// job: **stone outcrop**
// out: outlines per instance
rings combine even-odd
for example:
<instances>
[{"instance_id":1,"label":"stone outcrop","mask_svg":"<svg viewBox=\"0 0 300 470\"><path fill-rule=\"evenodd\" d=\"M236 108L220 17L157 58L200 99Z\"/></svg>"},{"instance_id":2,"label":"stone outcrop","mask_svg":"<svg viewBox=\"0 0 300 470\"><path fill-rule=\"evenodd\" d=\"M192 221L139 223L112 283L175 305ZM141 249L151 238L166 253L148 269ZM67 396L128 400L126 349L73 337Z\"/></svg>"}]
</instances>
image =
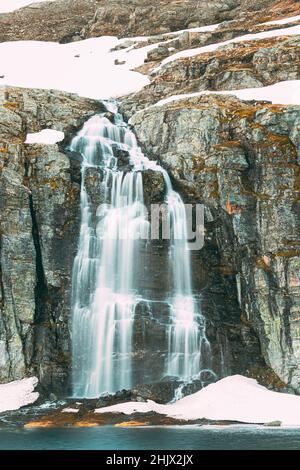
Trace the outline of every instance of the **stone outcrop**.
<instances>
[{"instance_id":1,"label":"stone outcrop","mask_svg":"<svg viewBox=\"0 0 300 470\"><path fill-rule=\"evenodd\" d=\"M300 391L299 309L300 301L299 254L299 158L300 152L298 131L300 119L300 106L277 106L262 102L243 102L234 97L213 95L176 101L163 106L153 107L135 114L131 119L131 123L144 150L167 169L186 202L203 203L206 208L206 232L204 249L193 254L193 269L195 280L194 290L201 293L203 312L208 321L207 334L213 346L214 358L223 356L225 366L234 364L241 351L235 349L242 346L247 349L248 369L256 368L260 360L253 342L253 330L258 335L263 356L269 366L276 372L283 382Z\"/></svg>"},{"instance_id":2,"label":"stone outcrop","mask_svg":"<svg viewBox=\"0 0 300 470\"><path fill-rule=\"evenodd\" d=\"M54 2L36 3L16 11L4 14L0 14L0 42L22 40L38 40L62 42L68 42L73 40L80 39L80 33L82 29L93 17L97 7L100 2L96 0L59 0Z\"/></svg>"},{"instance_id":3,"label":"stone outcrop","mask_svg":"<svg viewBox=\"0 0 300 470\"><path fill-rule=\"evenodd\" d=\"M186 1L180 0L160 0L152 4L145 0L129 0L121 3L116 0L106 2L102 2L99 6L93 20L86 29L86 35L94 37L104 34L121 36L149 35L166 33L183 29L218 23L238 17L244 13L250 13L254 22L257 18L258 11L263 7L272 7L278 2L270 0L256 0L252 1L244 0L240 1L232 0L213 0L209 2L209 9L205 0L190 0ZM267 20L270 16L266 13Z\"/></svg>"},{"instance_id":4,"label":"stone outcrop","mask_svg":"<svg viewBox=\"0 0 300 470\"><path fill-rule=\"evenodd\" d=\"M255 88L271 85L279 81L296 80L300 78L300 68L298 59L300 51L300 35L289 37L281 37L252 41L232 43L219 48L213 52L200 54L190 57L176 59L161 67L151 78L151 83L139 92L124 100L123 109L129 116L133 112L155 103L161 99L177 94L197 92L207 90L216 91Z\"/></svg>"},{"instance_id":5,"label":"stone outcrop","mask_svg":"<svg viewBox=\"0 0 300 470\"><path fill-rule=\"evenodd\" d=\"M246 28L252 24L294 14L298 11L298 2L294 0L277 1L273 0L214 0L209 2L209 9L206 0L160 0L151 5L147 0L127 0L123 2L115 0L58 0L48 3L34 4L13 12L0 15L0 42L14 40L38 40L62 42L66 42L103 35L112 35L123 37L142 35L154 35L191 27L199 26L234 20ZM234 24L229 24L227 29L233 29ZM261 13L262 7L264 11L263 17Z\"/></svg>"},{"instance_id":6,"label":"stone outcrop","mask_svg":"<svg viewBox=\"0 0 300 470\"><path fill-rule=\"evenodd\" d=\"M65 131L68 140L68 133L78 128L85 119L99 109L99 103L58 92L10 88L1 89L0 127L1 139L0 149L1 181L0 284L1 288L0 345L0 381L4 382L21 378L30 373L38 374L43 387L59 392L67 390L70 359L69 315L70 307L70 281L73 260L77 245L80 213L79 209L80 185L78 167L58 145L24 145L27 132L35 132L48 127Z\"/></svg>"}]
</instances>

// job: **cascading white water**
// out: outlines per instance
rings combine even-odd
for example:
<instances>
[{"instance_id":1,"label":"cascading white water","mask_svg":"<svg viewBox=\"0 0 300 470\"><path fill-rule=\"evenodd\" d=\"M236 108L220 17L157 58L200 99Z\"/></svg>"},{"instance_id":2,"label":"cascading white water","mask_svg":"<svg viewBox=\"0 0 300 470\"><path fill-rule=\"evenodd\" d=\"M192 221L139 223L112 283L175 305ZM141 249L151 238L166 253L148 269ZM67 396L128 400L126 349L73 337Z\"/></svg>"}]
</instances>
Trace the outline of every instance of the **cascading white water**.
<instances>
[{"instance_id":1,"label":"cascading white water","mask_svg":"<svg viewBox=\"0 0 300 470\"><path fill-rule=\"evenodd\" d=\"M141 173L137 171L125 173L117 170L115 158L111 147L117 144L121 148L130 149L130 137L126 128L122 123L118 126L111 123L103 114L90 119L72 142L71 150L79 152L83 155L81 194L81 226L79 246L73 269L73 354L74 362L73 373L74 395L81 397L96 397L105 392L110 392L131 387L131 374L132 328L136 303L135 284L135 269L134 262L136 254L137 240L129 234L133 233L137 235L147 228L148 223L145 219L143 200L143 185ZM85 187L86 172L93 167L103 171L102 184L107 204L102 204L97 211L96 223L93 221L91 203Z\"/></svg>"},{"instance_id":2,"label":"cascading white water","mask_svg":"<svg viewBox=\"0 0 300 470\"><path fill-rule=\"evenodd\" d=\"M209 363L210 368L210 345L205 334L205 319L199 311L199 307L192 293L191 276L191 267L190 252L188 246L187 224L185 206L179 194L173 190L169 177L165 172L165 179L167 187L167 195L166 202L168 203L171 232L171 241L170 264L173 275L173 295L170 302L172 314L171 323L168 333L168 357L166 371L167 375L179 377L185 381L193 377L197 377L202 369Z\"/></svg>"},{"instance_id":3,"label":"cascading white water","mask_svg":"<svg viewBox=\"0 0 300 470\"><path fill-rule=\"evenodd\" d=\"M114 124L103 114L91 117L73 140L70 149L82 154L81 213L81 225L78 252L74 263L72 297L73 318L72 327L73 361L73 395L79 397L96 397L106 392L113 392L132 386L132 335L136 305L140 299L137 284L136 258L138 254L139 240L150 232L143 201L143 189L142 170L152 169L163 173L166 185L166 199L171 229L170 254L170 267L173 277L173 293L170 299L166 299L170 304L172 315L168 336L168 352L166 374L186 379L197 374L201 369L201 354L203 347L210 347L205 335L204 318L197 312L191 286L190 254L187 248L187 237L185 207L179 195L173 190L168 174L154 162L146 158L138 146L134 135L118 113L113 103L106 103L107 108L114 113ZM101 205L94 218L92 204L86 186L86 177L91 168L102 173L101 189L106 205ZM127 172L119 171L113 148L128 152L132 170Z\"/></svg>"}]
</instances>

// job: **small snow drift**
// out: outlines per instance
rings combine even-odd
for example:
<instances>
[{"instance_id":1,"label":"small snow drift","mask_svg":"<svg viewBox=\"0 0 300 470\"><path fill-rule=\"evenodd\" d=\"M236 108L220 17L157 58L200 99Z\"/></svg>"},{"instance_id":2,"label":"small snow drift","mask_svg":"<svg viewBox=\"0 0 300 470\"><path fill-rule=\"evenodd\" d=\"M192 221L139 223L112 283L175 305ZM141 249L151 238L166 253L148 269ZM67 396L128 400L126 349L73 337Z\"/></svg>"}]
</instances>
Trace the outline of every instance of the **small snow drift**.
<instances>
[{"instance_id":1,"label":"small snow drift","mask_svg":"<svg viewBox=\"0 0 300 470\"><path fill-rule=\"evenodd\" d=\"M184 420L195 420L203 418L213 420L239 421L239 422L256 424L280 421L282 425L293 426L300 426L300 397L293 395L270 391L257 383L256 379L251 379L238 375L228 377L208 386L196 393L180 400L173 404L165 405L161 405L149 400L145 403L137 402L130 402L95 410L96 413L117 412L121 412L126 414L139 413L144 413L152 411L161 414L165 414L171 417Z\"/></svg>"},{"instance_id":2,"label":"small snow drift","mask_svg":"<svg viewBox=\"0 0 300 470\"><path fill-rule=\"evenodd\" d=\"M32 377L12 382L5 384L0 384L0 412L12 410L16 410L24 406L34 403L39 397L39 393L33 391L38 383L38 379L36 377Z\"/></svg>"},{"instance_id":3,"label":"small snow drift","mask_svg":"<svg viewBox=\"0 0 300 470\"><path fill-rule=\"evenodd\" d=\"M182 30L176 31L169 33L164 33L163 36L171 36L169 35L175 36L182 33L187 32L197 32L201 33L210 32L214 32L220 25L220 23L219 23L211 25L198 27L184 29Z\"/></svg>"},{"instance_id":4,"label":"small snow drift","mask_svg":"<svg viewBox=\"0 0 300 470\"><path fill-rule=\"evenodd\" d=\"M28 144L55 144L63 140L65 136L63 132L51 129L44 129L39 132L35 133L31 133L27 134L27 137L25 143Z\"/></svg>"}]
</instances>

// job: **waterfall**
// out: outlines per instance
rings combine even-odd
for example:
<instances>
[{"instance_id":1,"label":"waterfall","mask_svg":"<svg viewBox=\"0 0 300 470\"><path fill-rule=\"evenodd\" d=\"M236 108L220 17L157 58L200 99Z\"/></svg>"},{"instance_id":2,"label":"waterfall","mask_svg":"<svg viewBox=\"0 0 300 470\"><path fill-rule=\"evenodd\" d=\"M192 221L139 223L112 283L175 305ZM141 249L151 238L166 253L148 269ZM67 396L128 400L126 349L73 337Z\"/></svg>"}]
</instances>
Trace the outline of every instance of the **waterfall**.
<instances>
[{"instance_id":1,"label":"waterfall","mask_svg":"<svg viewBox=\"0 0 300 470\"><path fill-rule=\"evenodd\" d=\"M173 189L168 175L159 165L145 157L138 145L135 137L112 102L107 102L106 107L112 114L104 113L91 117L71 142L70 149L82 155L81 180L81 224L77 256L74 261L72 287L73 394L77 397L97 397L102 394L132 388L132 357L133 349L132 338L136 307L141 298L138 287L137 261L141 239L149 238L150 230L143 199L143 170L150 169L161 172L164 177L166 188L166 200L171 231L169 265L173 280L172 295L166 300L170 305L171 317L168 332L168 351L165 374L187 379L199 373L202 367L201 360L203 349L210 347L205 335L205 322L196 305L191 286L190 255L187 244L186 218L184 205L180 197ZM88 189L90 171L95 172L101 181L97 190L101 196L101 204L96 211L92 198L96 195ZM128 167L123 171L119 171L116 150L128 154Z\"/></svg>"},{"instance_id":2,"label":"waterfall","mask_svg":"<svg viewBox=\"0 0 300 470\"><path fill-rule=\"evenodd\" d=\"M205 334L205 318L200 312L196 301L192 293L191 276L191 267L190 252L188 246L187 224L185 207L183 202L178 193L173 190L168 176L165 176L168 188L166 202L168 203L171 232L170 264L173 275L173 295L170 300L172 316L171 321L171 325L168 332L168 356L166 372L168 376L175 376L187 380L193 377L197 377L202 369L207 366L211 367L210 354L210 345Z\"/></svg>"}]
</instances>

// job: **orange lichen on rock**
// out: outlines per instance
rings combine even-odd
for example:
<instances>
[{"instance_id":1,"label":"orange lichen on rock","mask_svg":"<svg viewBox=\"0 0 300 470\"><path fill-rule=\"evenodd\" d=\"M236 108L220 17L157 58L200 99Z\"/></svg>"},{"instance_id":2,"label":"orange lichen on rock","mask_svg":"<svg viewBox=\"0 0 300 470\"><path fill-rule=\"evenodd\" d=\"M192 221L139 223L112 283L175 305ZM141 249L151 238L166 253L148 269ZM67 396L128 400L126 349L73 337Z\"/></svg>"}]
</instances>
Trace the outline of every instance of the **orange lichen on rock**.
<instances>
[{"instance_id":1,"label":"orange lichen on rock","mask_svg":"<svg viewBox=\"0 0 300 470\"><path fill-rule=\"evenodd\" d=\"M266 271L270 269L271 263L271 258L265 255L261 256L263 257L257 259L256 262L256 266L260 269L266 270Z\"/></svg>"},{"instance_id":2,"label":"orange lichen on rock","mask_svg":"<svg viewBox=\"0 0 300 470\"><path fill-rule=\"evenodd\" d=\"M127 422L123 422L115 424L116 427L136 427L147 426L151 423L147 422L129 421Z\"/></svg>"},{"instance_id":3,"label":"orange lichen on rock","mask_svg":"<svg viewBox=\"0 0 300 470\"><path fill-rule=\"evenodd\" d=\"M33 421L35 422L30 422L24 425L24 427L29 429L30 428L44 428L55 427L55 424L51 421Z\"/></svg>"},{"instance_id":4,"label":"orange lichen on rock","mask_svg":"<svg viewBox=\"0 0 300 470\"><path fill-rule=\"evenodd\" d=\"M294 0L281 0L269 9L269 14L273 16L272 17L273 19L282 18L281 14L282 15L288 15L288 16L293 14L299 12L299 2ZM273 15L274 12L276 16Z\"/></svg>"},{"instance_id":5,"label":"orange lichen on rock","mask_svg":"<svg viewBox=\"0 0 300 470\"><path fill-rule=\"evenodd\" d=\"M226 208L228 214L230 215L237 214L242 212L242 208L231 203L230 199L228 197L227 201Z\"/></svg>"},{"instance_id":6,"label":"orange lichen on rock","mask_svg":"<svg viewBox=\"0 0 300 470\"><path fill-rule=\"evenodd\" d=\"M79 427L96 427L100 425L100 423L84 421L79 421L75 423L74 426Z\"/></svg>"},{"instance_id":7,"label":"orange lichen on rock","mask_svg":"<svg viewBox=\"0 0 300 470\"><path fill-rule=\"evenodd\" d=\"M19 108L19 103L15 102L5 102L3 106L7 109L10 110L14 110Z\"/></svg>"}]
</instances>

